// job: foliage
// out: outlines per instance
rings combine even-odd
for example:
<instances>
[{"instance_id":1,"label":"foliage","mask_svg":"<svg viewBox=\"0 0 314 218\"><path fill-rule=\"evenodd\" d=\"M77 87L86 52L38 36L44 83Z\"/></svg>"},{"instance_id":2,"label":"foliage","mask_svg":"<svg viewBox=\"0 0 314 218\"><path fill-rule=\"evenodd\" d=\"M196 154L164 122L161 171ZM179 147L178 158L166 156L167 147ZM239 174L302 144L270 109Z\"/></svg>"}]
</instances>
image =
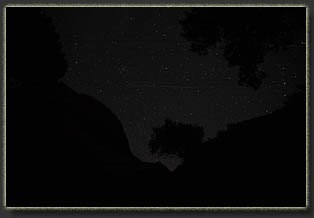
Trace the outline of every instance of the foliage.
<instances>
[{"instance_id":1,"label":"foliage","mask_svg":"<svg viewBox=\"0 0 314 218\"><path fill-rule=\"evenodd\" d=\"M200 55L204 55L208 54L209 49L220 44L224 52L224 56L228 62L230 67L237 66L239 75L239 85L250 87L257 91L266 75L262 70L258 68L258 65L263 62L266 54L271 51L278 51L281 49L286 49L290 44L305 42L305 8L194 8L190 11L186 12L185 18L180 21L183 29L182 36L191 43L190 50Z\"/></svg>"},{"instance_id":2,"label":"foliage","mask_svg":"<svg viewBox=\"0 0 314 218\"><path fill-rule=\"evenodd\" d=\"M189 124L185 124L176 122L169 119L166 119L164 124L161 127L153 128L154 134L153 132L152 137L149 143L149 148L152 154L156 154L160 156L165 154L170 155L176 155L184 159L185 154L190 150L192 146L196 146L201 145L204 134L203 127L196 126Z\"/></svg>"}]
</instances>

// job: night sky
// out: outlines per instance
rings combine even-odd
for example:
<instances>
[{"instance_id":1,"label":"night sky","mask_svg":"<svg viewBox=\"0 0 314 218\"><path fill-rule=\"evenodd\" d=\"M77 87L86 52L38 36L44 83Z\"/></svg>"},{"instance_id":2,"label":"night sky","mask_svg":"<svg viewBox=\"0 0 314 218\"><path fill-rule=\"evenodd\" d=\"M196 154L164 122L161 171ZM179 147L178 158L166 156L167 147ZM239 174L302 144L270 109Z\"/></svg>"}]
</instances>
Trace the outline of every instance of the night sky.
<instances>
[{"instance_id":1,"label":"night sky","mask_svg":"<svg viewBox=\"0 0 314 218\"><path fill-rule=\"evenodd\" d=\"M305 42L291 45L286 51L270 53L266 56L264 63L258 66L268 74L261 87L256 91L251 88L239 86L237 68L229 68L221 50L213 48L207 56L200 56L188 50L190 45L181 35L182 28L179 22L184 16L184 12L190 8L48 8L44 10L53 18L57 30L60 34L69 67L66 76L61 80L78 92L92 96L110 108L117 116L122 123L128 138L131 150L135 156L144 161L153 162L153 157L149 154L147 146L154 128L160 126L166 118L185 123L194 124L204 127L205 135L205 140L209 137L215 137L217 131L225 129L227 124L241 121L264 115L282 107L287 95L293 93L297 90L296 85L305 83ZM171 160L165 158L164 163Z\"/></svg>"}]
</instances>

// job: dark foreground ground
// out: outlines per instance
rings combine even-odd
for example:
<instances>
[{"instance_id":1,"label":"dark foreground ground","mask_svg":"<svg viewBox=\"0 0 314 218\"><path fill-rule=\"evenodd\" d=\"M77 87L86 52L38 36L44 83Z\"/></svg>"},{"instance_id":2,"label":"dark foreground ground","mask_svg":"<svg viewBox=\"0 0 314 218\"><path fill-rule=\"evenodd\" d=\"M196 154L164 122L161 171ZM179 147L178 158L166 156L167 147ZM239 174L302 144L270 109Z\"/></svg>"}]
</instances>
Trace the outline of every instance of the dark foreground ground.
<instances>
[{"instance_id":1,"label":"dark foreground ground","mask_svg":"<svg viewBox=\"0 0 314 218\"><path fill-rule=\"evenodd\" d=\"M115 115L105 106L88 96L77 94L61 82L49 87L16 88L8 90L7 154L7 206L305 206L305 121L304 92L291 97L284 108L268 115L229 126L227 130L218 134L216 138L210 139L197 148L190 151L185 160L184 164L171 173L162 164L143 163L131 154L123 128Z\"/></svg>"}]
</instances>

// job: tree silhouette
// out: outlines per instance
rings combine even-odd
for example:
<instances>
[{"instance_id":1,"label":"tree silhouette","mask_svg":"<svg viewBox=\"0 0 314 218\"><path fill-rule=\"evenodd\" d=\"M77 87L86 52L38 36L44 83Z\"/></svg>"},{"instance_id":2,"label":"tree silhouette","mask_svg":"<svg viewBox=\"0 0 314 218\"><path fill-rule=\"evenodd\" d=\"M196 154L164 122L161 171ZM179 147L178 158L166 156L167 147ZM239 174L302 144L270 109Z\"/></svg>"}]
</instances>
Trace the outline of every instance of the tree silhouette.
<instances>
[{"instance_id":1,"label":"tree silhouette","mask_svg":"<svg viewBox=\"0 0 314 218\"><path fill-rule=\"evenodd\" d=\"M263 78L267 75L257 66L263 62L266 54L271 51L278 51L286 48L293 43L305 41L305 8L193 8L191 11L187 12L184 19L180 21L183 29L182 36L191 43L190 50L200 55L204 55L208 54L208 50L218 45L222 46L225 57L230 67L237 66L239 77L239 85L250 87L256 90L261 86Z\"/></svg>"},{"instance_id":2,"label":"tree silhouette","mask_svg":"<svg viewBox=\"0 0 314 218\"><path fill-rule=\"evenodd\" d=\"M161 127L153 128L154 134L153 132L152 137L149 143L149 148L151 153L158 156L167 155L176 155L181 158L184 158L191 148L200 145L204 136L204 132L202 127L196 126L189 124L178 123L167 118L164 123Z\"/></svg>"},{"instance_id":3,"label":"tree silhouette","mask_svg":"<svg viewBox=\"0 0 314 218\"><path fill-rule=\"evenodd\" d=\"M60 37L55 28L52 19L40 8L29 8L26 10L23 8L15 8L16 13L20 15L21 19L16 19L11 13L13 12L8 12L7 27L7 40L7 51L6 55L8 75L8 87L14 87L24 85L31 86L35 84L42 84L49 85L54 84L65 75L68 65L62 47Z\"/></svg>"}]
</instances>

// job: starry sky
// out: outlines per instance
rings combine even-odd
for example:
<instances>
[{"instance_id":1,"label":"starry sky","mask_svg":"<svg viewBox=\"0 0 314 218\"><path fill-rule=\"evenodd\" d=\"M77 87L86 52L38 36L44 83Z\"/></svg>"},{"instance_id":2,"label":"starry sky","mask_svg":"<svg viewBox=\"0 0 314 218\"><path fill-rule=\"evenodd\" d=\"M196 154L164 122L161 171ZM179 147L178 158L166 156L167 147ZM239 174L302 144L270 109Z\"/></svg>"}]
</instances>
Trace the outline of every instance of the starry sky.
<instances>
[{"instance_id":1,"label":"starry sky","mask_svg":"<svg viewBox=\"0 0 314 218\"><path fill-rule=\"evenodd\" d=\"M218 49L212 49L207 56L200 56L188 50L190 45L181 35L182 29L178 21L184 18L184 12L190 8L166 8L162 7L148 8L46 8L45 12L52 17L57 29L60 34L65 54L69 64L68 72L62 80L76 91L92 96L110 108L117 116L125 129L133 154L143 161L151 162L155 161L148 151L147 145L153 132L152 128L162 125L166 118L185 123L196 124L203 127L205 132L205 139L216 136L217 131L225 129L227 124L246 120L270 113L282 107L287 95L294 93L298 84L305 84L305 42L294 43L285 51L269 53L265 58L265 62L258 66L266 72L267 76L262 85L257 91L247 87L239 86L237 69L228 67L222 51ZM164 163L178 160L165 158Z\"/></svg>"}]
</instances>

